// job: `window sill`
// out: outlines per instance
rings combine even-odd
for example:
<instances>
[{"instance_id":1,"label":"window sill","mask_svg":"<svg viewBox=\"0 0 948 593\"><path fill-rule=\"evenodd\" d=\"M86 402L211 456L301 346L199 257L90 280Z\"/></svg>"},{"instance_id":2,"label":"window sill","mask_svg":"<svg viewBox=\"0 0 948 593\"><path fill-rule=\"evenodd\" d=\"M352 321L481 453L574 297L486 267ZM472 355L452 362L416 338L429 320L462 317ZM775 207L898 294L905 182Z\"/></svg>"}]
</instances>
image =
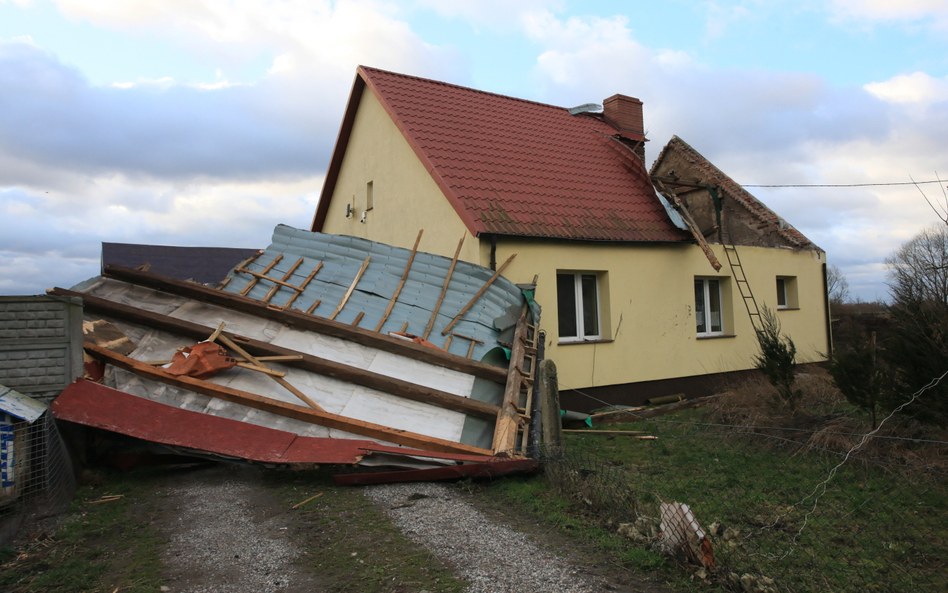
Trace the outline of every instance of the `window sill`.
<instances>
[{"instance_id":1,"label":"window sill","mask_svg":"<svg viewBox=\"0 0 948 593\"><path fill-rule=\"evenodd\" d=\"M778 307L778 311L797 311L802 310L798 307Z\"/></svg>"},{"instance_id":2,"label":"window sill","mask_svg":"<svg viewBox=\"0 0 948 593\"><path fill-rule=\"evenodd\" d=\"M733 338L738 337L734 334L723 334L721 335L702 335L696 336L696 340L707 340L727 338Z\"/></svg>"},{"instance_id":3,"label":"window sill","mask_svg":"<svg viewBox=\"0 0 948 593\"><path fill-rule=\"evenodd\" d=\"M594 340L584 340L558 341L557 345L560 346L578 345L591 344L607 343L611 343L615 340L609 339L596 339Z\"/></svg>"}]
</instances>

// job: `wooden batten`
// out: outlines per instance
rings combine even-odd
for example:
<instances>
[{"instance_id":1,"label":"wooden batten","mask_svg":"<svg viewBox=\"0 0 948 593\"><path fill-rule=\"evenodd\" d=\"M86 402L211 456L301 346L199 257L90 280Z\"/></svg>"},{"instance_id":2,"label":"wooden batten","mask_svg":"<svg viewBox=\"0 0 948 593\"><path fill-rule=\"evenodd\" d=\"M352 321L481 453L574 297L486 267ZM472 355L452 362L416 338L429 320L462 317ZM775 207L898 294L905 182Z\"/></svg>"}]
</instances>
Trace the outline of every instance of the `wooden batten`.
<instances>
[{"instance_id":1,"label":"wooden batten","mask_svg":"<svg viewBox=\"0 0 948 593\"><path fill-rule=\"evenodd\" d=\"M421 229L418 234L409 258L405 269L398 285L382 317L374 331L379 332L390 314L396 302L398 297L406 282L422 236L424 231Z\"/></svg>"},{"instance_id":2,"label":"wooden batten","mask_svg":"<svg viewBox=\"0 0 948 593\"><path fill-rule=\"evenodd\" d=\"M524 359L527 328L526 316L524 312L518 320L514 335L503 402L497 413L492 449L495 455L508 454L515 448L520 419L518 408L521 389L523 380L520 368Z\"/></svg>"},{"instance_id":3,"label":"wooden batten","mask_svg":"<svg viewBox=\"0 0 948 593\"><path fill-rule=\"evenodd\" d=\"M427 340L435 322L439 311L445 297L450 281L459 258L459 255L466 236L462 235L457 247L443 285L440 295L428 324L422 337Z\"/></svg>"},{"instance_id":4,"label":"wooden batten","mask_svg":"<svg viewBox=\"0 0 948 593\"><path fill-rule=\"evenodd\" d=\"M144 273L120 266L108 265L103 272L104 276L242 312L287 324L302 329L346 340L409 358L448 368L500 383L505 385L507 371L504 369L391 337L387 335L310 315L301 311L273 309L256 300L234 294L217 291L194 283L190 283L150 273ZM85 297L80 293L69 293L73 296Z\"/></svg>"},{"instance_id":5,"label":"wooden batten","mask_svg":"<svg viewBox=\"0 0 948 593\"><path fill-rule=\"evenodd\" d=\"M516 254L512 254L484 285L461 310L453 320L441 331L442 335L447 335L453 327L483 294L501 274L504 270L512 261L516 256Z\"/></svg>"},{"instance_id":6,"label":"wooden batten","mask_svg":"<svg viewBox=\"0 0 948 593\"><path fill-rule=\"evenodd\" d=\"M469 454L490 456L490 450L483 449L398 429L387 427L288 403L186 376L173 376L142 362L117 354L91 343L85 343L85 349L95 357L146 378L234 403L323 426L340 430L409 447L440 452Z\"/></svg>"},{"instance_id":7,"label":"wooden batten","mask_svg":"<svg viewBox=\"0 0 948 593\"><path fill-rule=\"evenodd\" d=\"M491 404L422 386L369 371L346 365L264 342L227 333L229 339L240 344L241 348L256 357L277 356L291 356L293 360L286 360L283 364L416 401L483 418L495 419L499 408ZM206 326L72 291L57 288L49 293L58 296L70 296L82 298L86 310L176 334L199 341L207 338L216 328Z\"/></svg>"},{"instance_id":8,"label":"wooden batten","mask_svg":"<svg viewBox=\"0 0 948 593\"><path fill-rule=\"evenodd\" d=\"M329 320L334 320L337 315L342 311L351 295L355 289L359 281L366 270L369 264L372 255L366 257L361 267L340 303L331 315L330 314Z\"/></svg>"}]
</instances>

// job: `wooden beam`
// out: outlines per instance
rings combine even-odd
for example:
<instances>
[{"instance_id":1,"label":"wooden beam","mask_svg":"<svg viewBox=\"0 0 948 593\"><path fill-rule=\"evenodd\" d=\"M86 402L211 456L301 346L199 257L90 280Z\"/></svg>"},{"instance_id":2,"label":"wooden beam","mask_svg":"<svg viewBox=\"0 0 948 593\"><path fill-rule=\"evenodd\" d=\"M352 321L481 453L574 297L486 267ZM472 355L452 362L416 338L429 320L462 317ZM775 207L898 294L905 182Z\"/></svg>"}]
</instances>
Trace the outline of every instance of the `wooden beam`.
<instances>
[{"instance_id":1,"label":"wooden beam","mask_svg":"<svg viewBox=\"0 0 948 593\"><path fill-rule=\"evenodd\" d=\"M283 378L285 375L275 375L270 372L271 370L260 361L248 353L235 343L221 331L214 331L218 334L217 339L229 348L244 358L257 368L261 369L276 382L292 393L298 398L315 410L325 411L322 407L315 403L314 401Z\"/></svg>"},{"instance_id":2,"label":"wooden beam","mask_svg":"<svg viewBox=\"0 0 948 593\"><path fill-rule=\"evenodd\" d=\"M654 183L663 183L672 185L697 189L707 189L707 184L702 184L699 180L686 181L670 177L653 175L651 178Z\"/></svg>"},{"instance_id":3,"label":"wooden beam","mask_svg":"<svg viewBox=\"0 0 948 593\"><path fill-rule=\"evenodd\" d=\"M450 330L484 293L500 275L516 256L516 254L512 254L485 284L463 308L441 333L445 336Z\"/></svg>"},{"instance_id":4,"label":"wooden beam","mask_svg":"<svg viewBox=\"0 0 948 593\"><path fill-rule=\"evenodd\" d=\"M380 321L374 331L379 332L390 314L394 306L399 295L405 284L420 242L424 230L422 228L418 234L411 253L399 284L384 313Z\"/></svg>"},{"instance_id":5,"label":"wooden beam","mask_svg":"<svg viewBox=\"0 0 948 593\"><path fill-rule=\"evenodd\" d=\"M511 455L516 443L516 439L520 421L518 408L522 382L521 367L525 351L525 340L527 329L526 316L524 312L518 320L513 340L505 392L503 402L497 413L496 422L492 446L492 450L495 455Z\"/></svg>"},{"instance_id":6,"label":"wooden beam","mask_svg":"<svg viewBox=\"0 0 948 593\"><path fill-rule=\"evenodd\" d=\"M644 419L666 415L682 410L700 407L706 405L719 396L717 395L702 397L649 408L641 410L626 410L626 415L621 415L621 412L617 412L608 418L597 418L597 423L608 424L629 423Z\"/></svg>"},{"instance_id":7,"label":"wooden beam","mask_svg":"<svg viewBox=\"0 0 948 593\"><path fill-rule=\"evenodd\" d=\"M270 271L282 258L284 254L278 254L263 270L263 275ZM250 282L240 292L241 296L246 296L259 280L255 277L250 280ZM235 272L241 272L250 273L249 270L242 268L235 268ZM258 274L254 272L250 275Z\"/></svg>"},{"instance_id":8,"label":"wooden beam","mask_svg":"<svg viewBox=\"0 0 948 593\"><path fill-rule=\"evenodd\" d=\"M370 261L371 255L367 256L349 288L341 301L333 313L330 315L329 320L334 320L337 315L341 312L356 286L361 277L367 268Z\"/></svg>"},{"instance_id":9,"label":"wooden beam","mask_svg":"<svg viewBox=\"0 0 948 593\"><path fill-rule=\"evenodd\" d=\"M679 212L688 227L712 266L716 271L720 271L722 265L711 249L707 241L703 235L687 209L673 192L669 191L659 179L656 184L665 196L672 200L673 204Z\"/></svg>"},{"instance_id":10,"label":"wooden beam","mask_svg":"<svg viewBox=\"0 0 948 593\"><path fill-rule=\"evenodd\" d=\"M186 376L173 376L139 361L112 352L87 342L84 348L95 357L141 376L201 394L310 423L396 444L430 451L484 455L490 456L490 451L483 449L398 429L387 427L280 401L262 396Z\"/></svg>"},{"instance_id":11,"label":"wooden beam","mask_svg":"<svg viewBox=\"0 0 948 593\"><path fill-rule=\"evenodd\" d=\"M103 275L107 277L246 313L317 333L342 339L428 363L470 374L502 384L506 381L506 369L471 360L428 347L419 345L365 329L351 327L345 324L306 314L302 311L273 309L256 300L230 293L221 292L193 283L181 281L151 273L144 273L120 266L107 265ZM75 292L72 296L84 296Z\"/></svg>"},{"instance_id":12,"label":"wooden beam","mask_svg":"<svg viewBox=\"0 0 948 593\"><path fill-rule=\"evenodd\" d=\"M325 376L377 390L397 396L467 414L495 420L498 406L430 388L342 364L264 342L229 334L230 338L239 343L247 351L255 356L299 356L299 360L288 360L284 364ZM55 289L49 294L82 298L86 311L105 315L187 337L197 341L204 340L215 329L206 326L124 305L96 297L62 289Z\"/></svg>"},{"instance_id":13,"label":"wooden beam","mask_svg":"<svg viewBox=\"0 0 948 593\"><path fill-rule=\"evenodd\" d=\"M320 262L307 277L300 286L302 290L294 292L288 300L283 306L284 309L289 309L298 296L303 293L303 292L311 281L323 266L323 262ZM318 306L318 299L316 303Z\"/></svg>"},{"instance_id":14,"label":"wooden beam","mask_svg":"<svg viewBox=\"0 0 948 593\"><path fill-rule=\"evenodd\" d=\"M284 283L292 277L292 275L303 262L304 258L300 257L283 276L281 280ZM276 283L268 292L262 300L265 302L269 302L273 296L277 293L280 287L280 284ZM303 287L295 288L297 293L302 292Z\"/></svg>"},{"instance_id":15,"label":"wooden beam","mask_svg":"<svg viewBox=\"0 0 948 593\"><path fill-rule=\"evenodd\" d=\"M458 260L461 249L466 235L462 234L444 282L440 295L428 324L422 337L423 339L427 340L435 322L439 309L443 302L451 278Z\"/></svg>"}]
</instances>

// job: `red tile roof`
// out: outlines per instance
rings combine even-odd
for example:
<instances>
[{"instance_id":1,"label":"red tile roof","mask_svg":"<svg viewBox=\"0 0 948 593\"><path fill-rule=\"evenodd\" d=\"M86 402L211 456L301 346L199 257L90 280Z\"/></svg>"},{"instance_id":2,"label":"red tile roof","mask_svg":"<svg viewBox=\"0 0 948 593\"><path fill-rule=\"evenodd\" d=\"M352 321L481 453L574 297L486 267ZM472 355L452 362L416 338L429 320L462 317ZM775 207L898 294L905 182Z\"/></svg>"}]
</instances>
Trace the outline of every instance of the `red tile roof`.
<instances>
[{"instance_id":1,"label":"red tile roof","mask_svg":"<svg viewBox=\"0 0 948 593\"><path fill-rule=\"evenodd\" d=\"M607 241L688 241L693 237L673 225L660 202L645 167L628 146L617 139L618 130L595 114L570 115L566 109L421 78L364 67L359 68L312 228L321 230L363 89L370 87L472 234L489 233L507 235Z\"/></svg>"}]
</instances>

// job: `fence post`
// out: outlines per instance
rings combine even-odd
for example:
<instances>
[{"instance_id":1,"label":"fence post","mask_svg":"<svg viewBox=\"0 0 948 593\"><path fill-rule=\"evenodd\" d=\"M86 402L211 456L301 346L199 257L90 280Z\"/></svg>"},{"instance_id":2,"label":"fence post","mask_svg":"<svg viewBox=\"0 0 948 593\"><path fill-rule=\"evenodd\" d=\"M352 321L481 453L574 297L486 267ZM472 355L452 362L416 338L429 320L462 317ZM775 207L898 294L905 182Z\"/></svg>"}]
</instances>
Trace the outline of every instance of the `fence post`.
<instances>
[{"instance_id":1,"label":"fence post","mask_svg":"<svg viewBox=\"0 0 948 593\"><path fill-rule=\"evenodd\" d=\"M539 381L541 404L541 418L542 438L544 446L559 445L562 441L563 437L560 410L556 365L552 360L546 359L539 363Z\"/></svg>"}]
</instances>

